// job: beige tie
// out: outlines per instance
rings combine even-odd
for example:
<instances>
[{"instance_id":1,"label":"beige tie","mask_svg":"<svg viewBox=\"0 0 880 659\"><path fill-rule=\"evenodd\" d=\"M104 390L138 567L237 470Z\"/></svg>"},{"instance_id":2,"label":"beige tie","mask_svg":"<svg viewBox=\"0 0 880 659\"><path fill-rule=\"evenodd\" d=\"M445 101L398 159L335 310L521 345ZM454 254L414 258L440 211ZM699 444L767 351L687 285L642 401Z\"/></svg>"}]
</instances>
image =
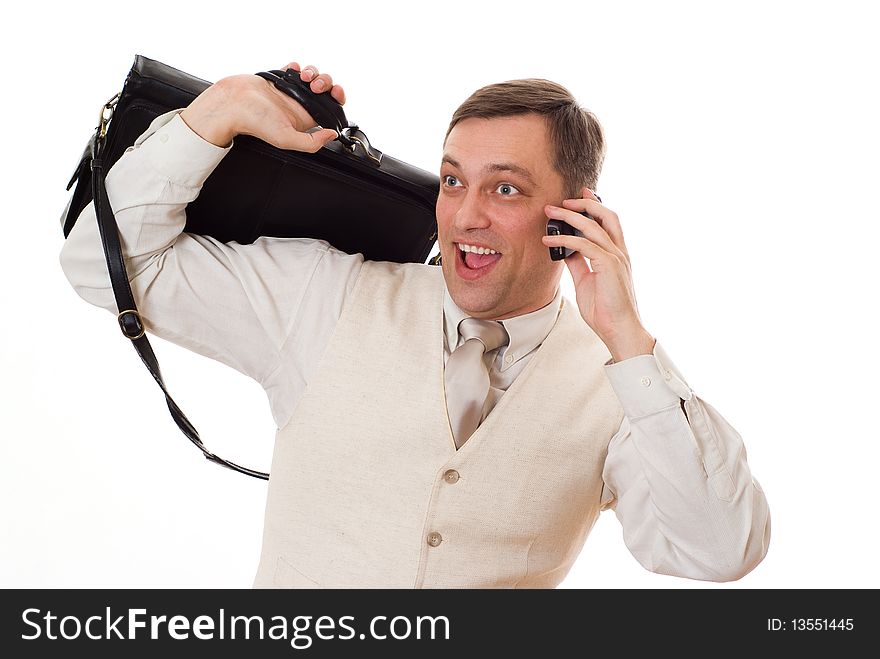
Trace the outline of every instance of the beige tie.
<instances>
[{"instance_id":1,"label":"beige tie","mask_svg":"<svg viewBox=\"0 0 880 659\"><path fill-rule=\"evenodd\" d=\"M509 340L507 332L499 322L466 318L459 323L458 332L465 341L451 353L447 361L445 371L445 381L447 410L454 437L456 448L460 448L476 429L481 421L483 407L489 392L490 382L489 374L483 358L484 354L507 344Z\"/></svg>"}]
</instances>

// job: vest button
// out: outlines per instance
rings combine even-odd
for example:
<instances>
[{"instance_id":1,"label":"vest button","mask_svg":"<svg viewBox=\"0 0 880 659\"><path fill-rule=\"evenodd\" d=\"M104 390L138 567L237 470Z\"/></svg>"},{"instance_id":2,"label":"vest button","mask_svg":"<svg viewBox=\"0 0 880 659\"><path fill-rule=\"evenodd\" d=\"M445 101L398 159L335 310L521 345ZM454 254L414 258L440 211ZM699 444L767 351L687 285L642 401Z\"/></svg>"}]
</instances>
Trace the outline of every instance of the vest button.
<instances>
[{"instance_id":1,"label":"vest button","mask_svg":"<svg viewBox=\"0 0 880 659\"><path fill-rule=\"evenodd\" d=\"M454 484L459 481L460 476L458 472L454 469L450 469L444 473L443 477L446 482L450 484Z\"/></svg>"},{"instance_id":2,"label":"vest button","mask_svg":"<svg viewBox=\"0 0 880 659\"><path fill-rule=\"evenodd\" d=\"M436 547L440 545L442 541L442 537L439 533L435 532L430 532L427 537L427 541L428 545L432 547Z\"/></svg>"}]
</instances>

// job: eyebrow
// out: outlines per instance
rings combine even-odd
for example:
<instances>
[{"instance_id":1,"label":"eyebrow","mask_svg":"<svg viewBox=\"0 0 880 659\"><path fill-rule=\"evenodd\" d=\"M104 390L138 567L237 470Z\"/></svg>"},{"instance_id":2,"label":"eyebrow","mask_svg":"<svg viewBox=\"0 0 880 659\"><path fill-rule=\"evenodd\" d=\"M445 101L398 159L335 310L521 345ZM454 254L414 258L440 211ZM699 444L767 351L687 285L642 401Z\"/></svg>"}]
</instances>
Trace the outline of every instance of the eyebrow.
<instances>
[{"instance_id":1,"label":"eyebrow","mask_svg":"<svg viewBox=\"0 0 880 659\"><path fill-rule=\"evenodd\" d=\"M529 170L519 165L512 163L490 163L483 170L490 173L499 172L510 172L521 176L531 184L536 186L534 177ZM442 159L442 163L447 163L456 168L462 169L460 163L450 156L444 155Z\"/></svg>"}]
</instances>

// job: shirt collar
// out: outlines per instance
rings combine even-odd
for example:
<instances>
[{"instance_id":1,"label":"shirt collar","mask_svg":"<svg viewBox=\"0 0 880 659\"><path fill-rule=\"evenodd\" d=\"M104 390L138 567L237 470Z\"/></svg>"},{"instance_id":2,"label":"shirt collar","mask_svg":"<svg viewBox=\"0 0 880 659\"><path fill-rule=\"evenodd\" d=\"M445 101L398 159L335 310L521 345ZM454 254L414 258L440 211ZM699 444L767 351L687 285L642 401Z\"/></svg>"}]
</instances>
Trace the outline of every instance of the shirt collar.
<instances>
[{"instance_id":1,"label":"shirt collar","mask_svg":"<svg viewBox=\"0 0 880 659\"><path fill-rule=\"evenodd\" d=\"M561 304L561 288L557 287L554 299L542 308L532 312L500 321L508 333L510 340L509 344L499 352L504 355L500 371L505 370L530 353L541 344L548 335L556 321ZM470 316L454 303L447 289L444 286L444 330L447 347L450 352L456 348L459 342L458 327L460 321Z\"/></svg>"}]
</instances>

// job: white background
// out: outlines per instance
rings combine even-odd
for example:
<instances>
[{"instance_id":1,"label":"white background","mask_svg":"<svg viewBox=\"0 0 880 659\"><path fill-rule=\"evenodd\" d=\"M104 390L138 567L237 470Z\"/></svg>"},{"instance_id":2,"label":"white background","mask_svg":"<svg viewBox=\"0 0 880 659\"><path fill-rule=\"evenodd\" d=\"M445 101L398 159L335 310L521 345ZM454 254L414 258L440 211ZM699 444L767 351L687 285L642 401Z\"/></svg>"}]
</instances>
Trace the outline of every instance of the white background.
<instances>
[{"instance_id":1,"label":"white background","mask_svg":"<svg viewBox=\"0 0 880 659\"><path fill-rule=\"evenodd\" d=\"M3 246L0 273L0 587L250 587L260 550L265 484L208 464L173 425L160 392L109 314L78 299L60 270L57 257L63 242L59 218L69 196L64 187L96 122L101 104L118 91L137 53L208 80L282 66L291 60L316 64L347 88L347 115L362 125L380 150L435 172L448 119L459 103L483 84L521 77L546 77L562 83L600 117L609 151L597 191L620 216L630 250L642 322L664 345L697 394L713 404L744 435L751 467L770 501L773 528L766 560L739 582L719 585L649 574L629 555L613 512L601 516L563 587L716 588L878 587L877 552L878 377L877 309L878 169L877 22L861 2L662 3L464 2L408 3L154 2L145 4L94 2L14 4L5 10L0 70L3 89ZM168 387L211 447L228 458L268 470L275 428L260 386L226 367L154 339Z\"/></svg>"}]
</instances>

